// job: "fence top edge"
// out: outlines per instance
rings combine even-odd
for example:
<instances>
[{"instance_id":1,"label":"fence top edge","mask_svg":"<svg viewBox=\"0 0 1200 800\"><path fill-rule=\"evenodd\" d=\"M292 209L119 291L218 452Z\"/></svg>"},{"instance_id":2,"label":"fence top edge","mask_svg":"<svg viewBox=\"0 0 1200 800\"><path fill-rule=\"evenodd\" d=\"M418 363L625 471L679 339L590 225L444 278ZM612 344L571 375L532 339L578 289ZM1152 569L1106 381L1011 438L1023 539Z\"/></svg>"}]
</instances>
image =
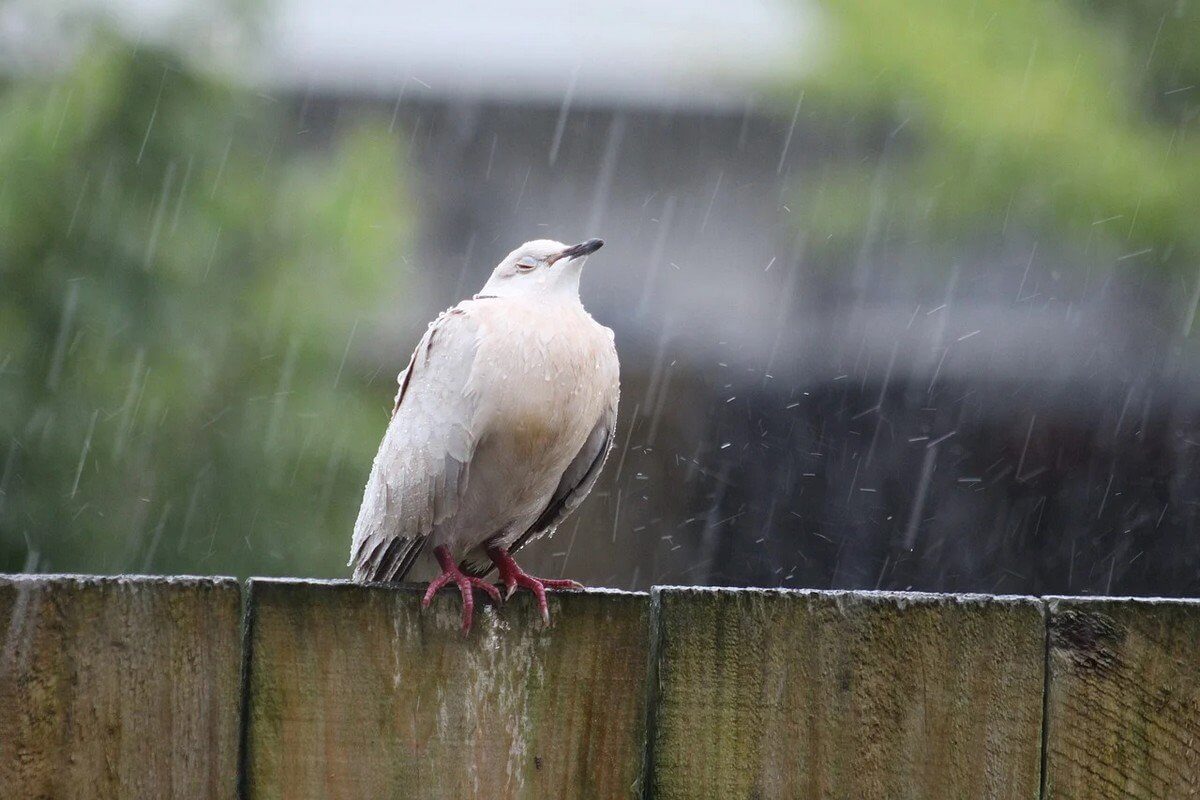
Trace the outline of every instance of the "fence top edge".
<instances>
[{"instance_id":1,"label":"fence top edge","mask_svg":"<svg viewBox=\"0 0 1200 800\"><path fill-rule=\"evenodd\" d=\"M965 605L992 603L1043 607L1045 598L1029 595L1001 595L982 593L946 593L914 591L868 590L838 589L834 590L799 588L771 588L669 585L653 586L651 593L656 598L664 594L680 594L701 595L717 597L722 595L829 599L835 601L875 601L914 604L955 603Z\"/></svg>"},{"instance_id":2,"label":"fence top edge","mask_svg":"<svg viewBox=\"0 0 1200 800\"><path fill-rule=\"evenodd\" d=\"M247 586L252 589L258 586L275 586L341 589L360 589L406 593L423 594L427 588L425 584L413 582L392 583L378 582L361 583L347 579L321 579L309 578L257 576L248 579ZM586 587L581 590L555 591L551 593L562 596L582 595L587 596L637 597L649 597L649 591L633 591L602 587Z\"/></svg>"},{"instance_id":3,"label":"fence top edge","mask_svg":"<svg viewBox=\"0 0 1200 800\"><path fill-rule=\"evenodd\" d=\"M1060 604L1081 605L1111 603L1134 604L1145 606L1200 606L1200 598L1183 597L1078 595L1012 595L971 592L951 593L916 591L702 586L666 584L652 586L649 591L594 587L568 593L593 596L637 597L683 594L713 596L811 597L838 600L867 600L918 603L952 602L961 604L994 603L1045 605L1052 609ZM0 585L51 584L165 586L179 587L194 586L240 588L242 581L231 576L118 574L106 575L75 573L0 573ZM246 579L247 588L261 585L302 587L357 588L423 593L426 586L418 583L360 583L346 579L328 579L293 577L256 576Z\"/></svg>"},{"instance_id":4,"label":"fence top edge","mask_svg":"<svg viewBox=\"0 0 1200 800\"><path fill-rule=\"evenodd\" d=\"M1200 598L1188 597L1123 596L1077 595L1046 595L1044 599L1052 611L1060 605L1079 605L1106 604L1113 603L1153 607L1158 606L1169 606L1200 607Z\"/></svg>"},{"instance_id":5,"label":"fence top edge","mask_svg":"<svg viewBox=\"0 0 1200 800\"><path fill-rule=\"evenodd\" d=\"M110 585L190 587L199 586L240 589L240 583L237 578L229 576L161 575L124 574L102 575L71 573L0 573L0 585L9 584L15 585L38 584Z\"/></svg>"}]
</instances>

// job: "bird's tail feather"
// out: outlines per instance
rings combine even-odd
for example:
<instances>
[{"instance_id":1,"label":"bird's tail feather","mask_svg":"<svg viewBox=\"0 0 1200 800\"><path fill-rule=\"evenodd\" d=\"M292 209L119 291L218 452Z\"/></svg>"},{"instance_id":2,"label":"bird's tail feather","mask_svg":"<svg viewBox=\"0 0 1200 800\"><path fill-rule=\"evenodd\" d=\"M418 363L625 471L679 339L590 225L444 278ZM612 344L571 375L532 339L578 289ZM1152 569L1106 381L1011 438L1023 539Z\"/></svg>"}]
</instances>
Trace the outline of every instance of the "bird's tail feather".
<instances>
[{"instance_id":1,"label":"bird's tail feather","mask_svg":"<svg viewBox=\"0 0 1200 800\"><path fill-rule=\"evenodd\" d=\"M358 582L397 582L402 580L410 569L423 548L425 537L414 540L394 537L373 537L363 541L352 560L354 566L353 579Z\"/></svg>"}]
</instances>

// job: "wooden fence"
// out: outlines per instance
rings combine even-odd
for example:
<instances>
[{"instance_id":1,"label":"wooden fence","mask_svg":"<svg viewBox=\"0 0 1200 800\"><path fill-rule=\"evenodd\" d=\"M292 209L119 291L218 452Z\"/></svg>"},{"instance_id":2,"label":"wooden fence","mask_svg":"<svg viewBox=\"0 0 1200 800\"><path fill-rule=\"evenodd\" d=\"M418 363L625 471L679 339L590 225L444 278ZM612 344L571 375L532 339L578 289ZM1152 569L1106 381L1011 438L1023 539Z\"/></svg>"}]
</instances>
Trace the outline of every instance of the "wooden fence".
<instances>
[{"instance_id":1,"label":"wooden fence","mask_svg":"<svg viewBox=\"0 0 1200 800\"><path fill-rule=\"evenodd\" d=\"M422 614L416 589L278 580L111 578L19 576L0 580L0 798L712 798L1024 798L1184 798L1200 795L1200 601L658 588L649 594L599 591L555 595L550 602L555 626L542 630L527 595L480 614L469 638L459 635L459 599L447 593Z\"/></svg>"}]
</instances>

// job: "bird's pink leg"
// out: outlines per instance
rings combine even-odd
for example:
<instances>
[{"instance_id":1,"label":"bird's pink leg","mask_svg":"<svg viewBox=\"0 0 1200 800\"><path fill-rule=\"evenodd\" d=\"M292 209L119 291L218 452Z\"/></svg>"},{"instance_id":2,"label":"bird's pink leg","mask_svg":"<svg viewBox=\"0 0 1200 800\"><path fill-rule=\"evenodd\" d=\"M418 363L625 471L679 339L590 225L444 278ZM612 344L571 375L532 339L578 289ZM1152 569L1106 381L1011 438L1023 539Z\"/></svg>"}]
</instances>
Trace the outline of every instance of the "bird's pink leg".
<instances>
[{"instance_id":1,"label":"bird's pink leg","mask_svg":"<svg viewBox=\"0 0 1200 800\"><path fill-rule=\"evenodd\" d=\"M434 554L443 572L430 583L422 601L422 607L428 607L437 591L453 581L461 593L463 605L462 632L467 634L472 626L474 601L472 588L479 588L488 594L498 605L502 600L496 587L481 578L466 575L459 568L446 545L435 547Z\"/></svg>"},{"instance_id":2,"label":"bird's pink leg","mask_svg":"<svg viewBox=\"0 0 1200 800\"><path fill-rule=\"evenodd\" d=\"M510 597L518 586L528 588L534 593L544 624L549 625L549 616L546 589L583 589L583 585L573 580L551 579L538 579L524 572L504 547L492 546L486 550L488 556L497 567L500 580L506 588L506 599Z\"/></svg>"}]
</instances>

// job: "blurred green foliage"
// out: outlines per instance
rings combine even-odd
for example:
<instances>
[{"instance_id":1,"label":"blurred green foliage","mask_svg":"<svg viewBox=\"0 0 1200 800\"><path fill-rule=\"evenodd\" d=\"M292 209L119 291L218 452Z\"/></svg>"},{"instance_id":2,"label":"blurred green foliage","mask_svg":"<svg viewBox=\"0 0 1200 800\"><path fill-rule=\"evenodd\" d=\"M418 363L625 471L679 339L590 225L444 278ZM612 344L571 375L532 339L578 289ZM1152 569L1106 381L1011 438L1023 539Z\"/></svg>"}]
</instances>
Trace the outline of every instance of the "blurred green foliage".
<instances>
[{"instance_id":1,"label":"blurred green foliage","mask_svg":"<svg viewBox=\"0 0 1200 800\"><path fill-rule=\"evenodd\" d=\"M173 57L114 39L100 39L63 74L20 77L0 87L0 510L0 571L26 568L97 571L340 574L364 473L385 420L386 403L344 359L356 314L373 307L396 258L405 218L396 145L385 131L366 127L341 134L333 149L319 154L281 145L282 110L269 98L229 88Z\"/></svg>"},{"instance_id":2,"label":"blurred green foliage","mask_svg":"<svg viewBox=\"0 0 1200 800\"><path fill-rule=\"evenodd\" d=\"M988 236L1019 229L1077 241L1094 254L1141 254L1138 261L1186 271L1190 282L1200 259L1200 147L1195 139L1200 93L1200 5L1176 0L1049 2L1045 0L823 0L830 35L822 62L806 81L804 103L810 119L837 120L856 133L882 139L882 157L876 164L848 159L826 165L816 183L806 185L799 203L814 231L814 242L848 254L859 248L863 236L880 230L935 246L955 235Z\"/></svg>"}]
</instances>

